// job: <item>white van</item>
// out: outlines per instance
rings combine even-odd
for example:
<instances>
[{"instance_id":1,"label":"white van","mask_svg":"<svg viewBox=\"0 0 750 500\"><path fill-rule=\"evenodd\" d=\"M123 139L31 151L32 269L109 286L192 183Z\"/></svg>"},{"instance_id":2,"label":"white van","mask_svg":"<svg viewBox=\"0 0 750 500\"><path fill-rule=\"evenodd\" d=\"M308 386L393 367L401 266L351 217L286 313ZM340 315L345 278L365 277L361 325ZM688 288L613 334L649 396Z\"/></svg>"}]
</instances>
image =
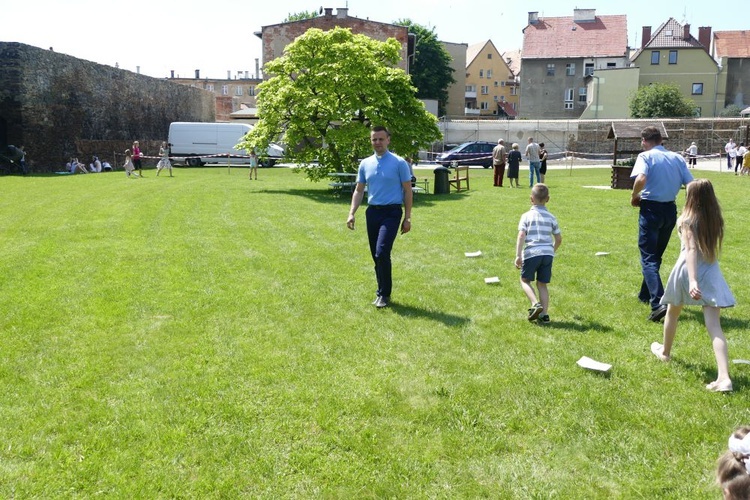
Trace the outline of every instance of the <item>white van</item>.
<instances>
[{"instance_id":1,"label":"white van","mask_svg":"<svg viewBox=\"0 0 750 500\"><path fill-rule=\"evenodd\" d=\"M240 123L172 122L169 128L168 142L171 156L178 162L183 158L186 165L197 166L208 163L227 163L226 154L247 156L247 151L234 148L251 129L251 125ZM260 164L264 166L272 166L283 157L283 150L280 146L272 144L265 155L259 154ZM229 158L229 163L249 163L249 158ZM223 157L213 155L224 155Z\"/></svg>"}]
</instances>

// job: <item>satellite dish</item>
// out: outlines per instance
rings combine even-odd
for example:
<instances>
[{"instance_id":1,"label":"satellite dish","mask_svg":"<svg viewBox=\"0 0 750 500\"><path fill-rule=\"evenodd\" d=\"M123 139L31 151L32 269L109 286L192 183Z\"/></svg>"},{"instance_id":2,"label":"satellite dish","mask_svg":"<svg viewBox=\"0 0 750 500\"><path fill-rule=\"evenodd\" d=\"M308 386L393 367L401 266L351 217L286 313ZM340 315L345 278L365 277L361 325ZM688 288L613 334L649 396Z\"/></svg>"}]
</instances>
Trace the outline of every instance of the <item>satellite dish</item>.
<instances>
[{"instance_id":1,"label":"satellite dish","mask_svg":"<svg viewBox=\"0 0 750 500\"><path fill-rule=\"evenodd\" d=\"M322 15L323 14L323 10L324 10L322 6L319 9L319 15Z\"/></svg>"}]
</instances>

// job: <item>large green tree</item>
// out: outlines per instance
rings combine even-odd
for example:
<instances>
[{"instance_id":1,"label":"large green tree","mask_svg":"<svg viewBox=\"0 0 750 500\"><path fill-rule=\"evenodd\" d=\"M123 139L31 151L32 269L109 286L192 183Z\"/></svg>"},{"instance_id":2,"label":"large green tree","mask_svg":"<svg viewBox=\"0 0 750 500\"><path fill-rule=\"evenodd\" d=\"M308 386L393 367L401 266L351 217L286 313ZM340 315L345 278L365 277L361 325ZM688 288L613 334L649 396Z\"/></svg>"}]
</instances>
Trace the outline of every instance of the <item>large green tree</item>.
<instances>
[{"instance_id":1,"label":"large green tree","mask_svg":"<svg viewBox=\"0 0 750 500\"><path fill-rule=\"evenodd\" d=\"M438 38L433 28L428 28L413 22L409 19L403 19L395 22L394 24L407 27L410 33L416 34L416 41L414 58L410 65L410 72L413 84L417 89L417 97L424 99L434 99L438 101L440 115L444 115L448 98L448 89L456 81L453 77L454 70L451 66L452 58Z\"/></svg>"},{"instance_id":2,"label":"large green tree","mask_svg":"<svg viewBox=\"0 0 750 500\"><path fill-rule=\"evenodd\" d=\"M691 99L684 97L677 85L669 83L654 83L649 85L640 87L631 96L629 104L630 111L632 118L666 118L689 117L695 116L696 107L695 103Z\"/></svg>"},{"instance_id":3,"label":"large green tree","mask_svg":"<svg viewBox=\"0 0 750 500\"><path fill-rule=\"evenodd\" d=\"M412 155L441 137L436 118L425 110L423 103L417 99L408 75L401 69L395 67L400 57L400 44L394 39L381 42L362 35L355 35L348 29L337 28L328 32L313 28L286 47L284 55L267 63L264 67L265 74L274 76L258 86L257 106L259 122L243 140L240 147L263 151L270 142L281 141L287 145L286 159L301 164L301 169L313 180L321 179L333 171L355 171L359 160L373 152L369 140L369 128L375 125L384 125L392 131L390 149L400 155Z\"/></svg>"}]
</instances>

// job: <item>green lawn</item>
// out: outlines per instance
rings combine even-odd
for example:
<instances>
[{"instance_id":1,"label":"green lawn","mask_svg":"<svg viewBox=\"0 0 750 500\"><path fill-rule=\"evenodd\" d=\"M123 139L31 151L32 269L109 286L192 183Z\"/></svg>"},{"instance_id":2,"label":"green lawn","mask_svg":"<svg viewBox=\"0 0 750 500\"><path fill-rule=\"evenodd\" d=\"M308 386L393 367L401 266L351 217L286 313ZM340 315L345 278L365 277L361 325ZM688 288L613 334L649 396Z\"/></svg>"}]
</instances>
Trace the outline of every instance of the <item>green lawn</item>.
<instances>
[{"instance_id":1,"label":"green lawn","mask_svg":"<svg viewBox=\"0 0 750 500\"><path fill-rule=\"evenodd\" d=\"M736 391L726 395L708 393L703 386L715 377L715 363L699 308L684 311L670 364L659 363L649 352L650 342L661 339L661 326L645 321L649 309L638 301L637 211L629 206L629 192L582 188L610 183L608 169L550 171L551 210L560 220L564 240L554 264L549 325L529 324L513 258L518 218L528 205L528 189L493 188L490 170L472 170L472 191L448 195L419 195L414 207L412 233L398 238L394 250L394 306L383 311L373 308L375 282L361 209L356 232L345 229L348 199L331 196L325 183L314 184L286 169L260 169L258 182L246 180L247 169L175 169L175 177L127 179L124 174L0 178L0 498L114 497L119 498L721 498L712 472L734 426L749 422L750 365L730 365ZM731 359L750 358L746 270L750 237L746 227L749 178L697 171L715 182L727 225L721 266L739 304L721 315ZM585 371L574 363L583 355L614 365L609 376ZM676 234L665 256L663 279L679 254ZM463 252L481 250L482 258L466 259ZM485 285L488 276L500 276L500 285Z\"/></svg>"}]
</instances>

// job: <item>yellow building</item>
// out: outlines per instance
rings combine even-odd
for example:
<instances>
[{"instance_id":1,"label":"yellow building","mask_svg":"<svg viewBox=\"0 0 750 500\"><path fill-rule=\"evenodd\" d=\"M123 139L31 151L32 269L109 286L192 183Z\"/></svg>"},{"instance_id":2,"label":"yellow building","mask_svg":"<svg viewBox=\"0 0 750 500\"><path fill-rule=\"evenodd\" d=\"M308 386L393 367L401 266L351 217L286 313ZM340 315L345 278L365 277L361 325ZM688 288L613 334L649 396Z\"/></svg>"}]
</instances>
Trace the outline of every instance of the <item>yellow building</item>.
<instances>
[{"instance_id":1,"label":"yellow building","mask_svg":"<svg viewBox=\"0 0 750 500\"><path fill-rule=\"evenodd\" d=\"M517 82L515 76L501 54L490 40L469 46L466 55L465 114L469 116L496 116L500 118L516 118L519 99Z\"/></svg>"}]
</instances>

